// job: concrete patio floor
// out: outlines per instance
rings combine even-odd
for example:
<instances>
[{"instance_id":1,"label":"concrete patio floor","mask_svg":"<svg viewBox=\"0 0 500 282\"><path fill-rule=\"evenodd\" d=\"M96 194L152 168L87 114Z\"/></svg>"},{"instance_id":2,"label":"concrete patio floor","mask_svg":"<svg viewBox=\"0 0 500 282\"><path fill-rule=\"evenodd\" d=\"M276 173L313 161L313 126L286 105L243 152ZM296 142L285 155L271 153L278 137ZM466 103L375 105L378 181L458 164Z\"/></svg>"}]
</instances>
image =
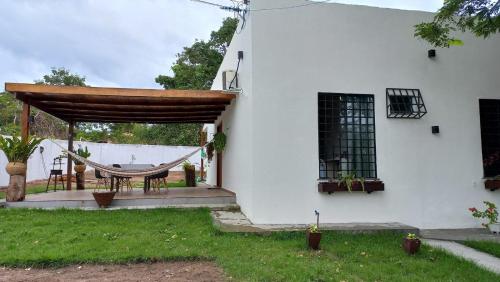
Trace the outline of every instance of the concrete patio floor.
<instances>
[{"instance_id":1,"label":"concrete patio floor","mask_svg":"<svg viewBox=\"0 0 500 282\"><path fill-rule=\"evenodd\" d=\"M216 209L229 209L238 208L235 194L225 189L212 189L207 185L200 187L172 188L167 190L163 189L159 192L150 192L146 193L141 189L134 189L131 191L117 192L110 207L110 209L129 208L150 208L173 207L206 207ZM86 190L59 191L27 195L25 200L21 202L5 202L6 208L40 208L44 209L65 208L98 209L98 207L92 195L93 189Z\"/></svg>"}]
</instances>

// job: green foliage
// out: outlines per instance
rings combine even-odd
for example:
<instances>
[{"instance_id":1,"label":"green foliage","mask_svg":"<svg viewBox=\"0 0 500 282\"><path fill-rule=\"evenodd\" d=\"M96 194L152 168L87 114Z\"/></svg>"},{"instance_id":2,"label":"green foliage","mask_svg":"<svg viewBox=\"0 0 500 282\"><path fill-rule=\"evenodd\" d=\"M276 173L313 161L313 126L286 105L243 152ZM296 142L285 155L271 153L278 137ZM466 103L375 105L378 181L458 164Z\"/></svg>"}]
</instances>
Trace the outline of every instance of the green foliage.
<instances>
[{"instance_id":1,"label":"green foliage","mask_svg":"<svg viewBox=\"0 0 500 282\"><path fill-rule=\"evenodd\" d=\"M315 224L313 224L309 226L308 229L310 233L320 233L318 226Z\"/></svg>"},{"instance_id":2,"label":"green foliage","mask_svg":"<svg viewBox=\"0 0 500 282\"><path fill-rule=\"evenodd\" d=\"M339 172L338 176L339 184L344 184L350 193L351 191L352 193L352 187L354 182L359 182L362 187L362 191L365 191L365 179L362 177L356 177L356 172L351 172L347 173Z\"/></svg>"},{"instance_id":3,"label":"green foliage","mask_svg":"<svg viewBox=\"0 0 500 282\"><path fill-rule=\"evenodd\" d=\"M447 47L464 45L461 40L452 36L452 33L459 31L464 32L469 31L478 37L486 38L500 31L500 1L496 0L445 0L443 6L438 12L431 23L423 23L416 25L415 36L425 40L437 47Z\"/></svg>"},{"instance_id":4,"label":"green foliage","mask_svg":"<svg viewBox=\"0 0 500 282\"><path fill-rule=\"evenodd\" d=\"M6 138L0 135L0 148L5 154L9 162L19 162L26 163L28 159L43 140L44 139L29 136L27 140L25 141L18 137Z\"/></svg>"},{"instance_id":5,"label":"green foliage","mask_svg":"<svg viewBox=\"0 0 500 282\"><path fill-rule=\"evenodd\" d=\"M216 152L220 153L224 151L226 144L226 139L227 139L226 135L222 132L218 132L214 135L213 140L213 145Z\"/></svg>"},{"instance_id":6,"label":"green foliage","mask_svg":"<svg viewBox=\"0 0 500 282\"><path fill-rule=\"evenodd\" d=\"M185 161L182 166L184 171L186 171L191 170L189 171L195 170L195 166L188 161Z\"/></svg>"},{"instance_id":7,"label":"green foliage","mask_svg":"<svg viewBox=\"0 0 500 282\"><path fill-rule=\"evenodd\" d=\"M172 66L173 76L160 75L154 80L166 89L210 89L213 81L221 64L232 37L237 26L238 20L233 18L228 18L223 21L221 28L217 31L212 32L211 37L207 42L196 40L192 46L184 48L183 52L177 55L177 62Z\"/></svg>"},{"instance_id":8,"label":"green foliage","mask_svg":"<svg viewBox=\"0 0 500 282\"><path fill-rule=\"evenodd\" d=\"M20 134L20 123L21 103L15 99L13 95L7 92L2 92L4 93L0 93L0 134L5 135L11 135L11 136Z\"/></svg>"},{"instance_id":9,"label":"green foliage","mask_svg":"<svg viewBox=\"0 0 500 282\"><path fill-rule=\"evenodd\" d=\"M160 261L170 261L209 260L222 267L228 280L241 281L435 281L499 281L499 276L472 263L423 244L420 252L414 256L408 256L401 248L401 234L387 232L367 234L355 234L344 232L323 231L321 252L307 251L304 232L273 232L267 235L248 233L226 233L214 228L209 209L107 210L103 211L62 210L0 209L0 265L24 267L54 267L84 263L119 264Z\"/></svg>"},{"instance_id":10,"label":"green foliage","mask_svg":"<svg viewBox=\"0 0 500 282\"><path fill-rule=\"evenodd\" d=\"M75 153L79 156L86 159L90 157L91 155L91 154L88 150L87 146L84 147L86 148L79 148L75 151L73 152ZM82 162L76 159L73 159L73 160L76 165L80 165L83 164Z\"/></svg>"},{"instance_id":11,"label":"green foliage","mask_svg":"<svg viewBox=\"0 0 500 282\"><path fill-rule=\"evenodd\" d=\"M64 68L52 68L50 74L44 75L42 80L36 80L35 83L38 84L50 85L63 86L86 86L85 82L86 78L77 74L73 74L68 70Z\"/></svg>"},{"instance_id":12,"label":"green foliage","mask_svg":"<svg viewBox=\"0 0 500 282\"><path fill-rule=\"evenodd\" d=\"M496 205L493 203L488 201L484 201L485 206L486 204L486 208L484 211L480 211L475 208L476 207L469 208L469 211L472 213L473 217L481 219L488 219L488 223L484 224L485 223L481 224L486 227L491 224L497 223L499 214Z\"/></svg>"},{"instance_id":13,"label":"green foliage","mask_svg":"<svg viewBox=\"0 0 500 282\"><path fill-rule=\"evenodd\" d=\"M413 240L414 240L418 239L416 235L417 234L412 233L408 233L406 237L406 239Z\"/></svg>"}]
</instances>

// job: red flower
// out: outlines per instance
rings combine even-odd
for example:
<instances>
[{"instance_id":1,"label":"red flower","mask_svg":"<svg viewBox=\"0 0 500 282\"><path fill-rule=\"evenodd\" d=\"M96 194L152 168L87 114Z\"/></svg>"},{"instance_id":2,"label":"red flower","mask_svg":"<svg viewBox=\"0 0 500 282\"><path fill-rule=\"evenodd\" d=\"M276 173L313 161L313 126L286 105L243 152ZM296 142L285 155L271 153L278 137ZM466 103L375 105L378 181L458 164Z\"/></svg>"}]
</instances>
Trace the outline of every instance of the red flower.
<instances>
[{"instance_id":1,"label":"red flower","mask_svg":"<svg viewBox=\"0 0 500 282\"><path fill-rule=\"evenodd\" d=\"M474 208L469 208L469 211L473 212L477 212L477 209L473 207Z\"/></svg>"}]
</instances>

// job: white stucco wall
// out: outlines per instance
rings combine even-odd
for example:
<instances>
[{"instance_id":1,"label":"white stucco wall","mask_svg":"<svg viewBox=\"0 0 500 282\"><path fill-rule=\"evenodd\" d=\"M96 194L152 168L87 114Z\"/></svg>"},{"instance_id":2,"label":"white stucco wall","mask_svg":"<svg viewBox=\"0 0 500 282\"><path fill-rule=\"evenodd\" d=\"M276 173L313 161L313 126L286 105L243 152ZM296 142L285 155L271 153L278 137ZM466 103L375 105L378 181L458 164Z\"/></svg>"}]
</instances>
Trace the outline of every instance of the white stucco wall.
<instances>
[{"instance_id":1,"label":"white stucco wall","mask_svg":"<svg viewBox=\"0 0 500 282\"><path fill-rule=\"evenodd\" d=\"M484 199L500 204L500 193L484 190L479 119L478 98L500 98L500 58L499 54L500 36L495 36L488 40L476 39L469 35L459 35L465 40L465 46L437 50L437 59L427 59L428 44L413 37L415 24L432 19L432 14L428 13L336 4L319 4L296 9L250 12L250 21L244 31L251 34L240 48L252 48L251 75L242 70L240 75L251 78L251 85L242 84L246 100L238 98L223 116L224 127L230 124L228 148L224 155L224 182L237 193L238 202L254 223L308 223L314 220L313 210L320 210L322 222L385 222L396 221L424 228L458 228L480 226L466 209L472 206L481 206ZM318 133L317 92L375 94L377 158L378 177L385 182L385 191L370 194L358 193L338 193L330 195L317 193L318 165ZM417 88L421 90L428 112L421 120L386 119L385 88L399 88ZM252 0L252 9L285 6L306 2L299 0ZM235 63L235 51L232 47L224 63ZM440 125L440 135L431 134L431 125ZM239 165L235 169L227 164ZM232 40L238 42L239 34Z\"/></svg>"},{"instance_id":2,"label":"white stucco wall","mask_svg":"<svg viewBox=\"0 0 500 282\"><path fill-rule=\"evenodd\" d=\"M196 150L196 147L182 146L135 145L125 144L112 144L85 142L73 142L76 150L80 144L83 147L87 146L92 155L89 159L95 162L103 164L114 164L112 163L127 164L131 163L140 164L152 164L157 165L175 160ZM33 153L28 162L27 181L44 179L48 178L52 164L53 159L63 153L59 147L48 140L45 140L40 144L45 148L42 155L39 148ZM10 178L3 168L7 165L7 160L4 154L0 150L0 186L7 186ZM188 160L192 163L199 169L200 161L200 154L196 154ZM56 140L54 141L66 148L68 142L64 140ZM183 167L178 167L171 169L174 171L181 171ZM63 172L65 173L67 165L63 165ZM65 158L62 162L66 163ZM92 170L89 166L87 169Z\"/></svg>"},{"instance_id":3,"label":"white stucco wall","mask_svg":"<svg viewBox=\"0 0 500 282\"><path fill-rule=\"evenodd\" d=\"M253 188L252 190L254 177L253 172L254 167L253 156L253 123L252 118L253 114L252 97L252 63L253 59L252 50L251 33L252 29L250 20L242 31L236 36L234 36L217 76L214 81L212 89L222 90L222 71L229 70L236 70L238 61L238 51L244 51L244 59L240 62L239 73L239 83L243 90L237 97L216 122L217 125L223 120L223 130L227 137L227 144L223 156L223 175L222 186L240 195L237 200L243 211L248 216L252 217ZM216 184L216 170L217 160L214 156L214 160L209 165L207 177L207 183L214 185ZM210 141L214 132L214 125L206 126Z\"/></svg>"}]
</instances>

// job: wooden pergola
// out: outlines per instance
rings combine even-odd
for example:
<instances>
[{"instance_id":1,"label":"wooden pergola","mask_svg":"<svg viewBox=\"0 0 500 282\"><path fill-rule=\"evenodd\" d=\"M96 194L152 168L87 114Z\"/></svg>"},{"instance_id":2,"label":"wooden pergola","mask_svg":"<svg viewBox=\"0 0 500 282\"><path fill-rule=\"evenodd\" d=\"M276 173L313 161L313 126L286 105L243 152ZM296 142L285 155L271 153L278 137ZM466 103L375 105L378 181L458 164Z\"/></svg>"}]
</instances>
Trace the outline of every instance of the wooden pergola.
<instances>
[{"instance_id":1,"label":"wooden pergola","mask_svg":"<svg viewBox=\"0 0 500 282\"><path fill-rule=\"evenodd\" d=\"M168 90L90 87L61 86L15 83L5 83L5 90L14 94L17 99L23 102L21 121L22 128L21 133L23 139L27 138L29 134L29 124L30 106L35 107L68 123L68 150L73 150L73 133L75 123L81 122L104 123L149 123L153 124L166 123L213 123L237 95L233 92L210 90ZM67 176L72 175L72 163L69 156L67 167ZM68 189L71 190L71 177L68 177L67 184Z\"/></svg>"}]
</instances>

